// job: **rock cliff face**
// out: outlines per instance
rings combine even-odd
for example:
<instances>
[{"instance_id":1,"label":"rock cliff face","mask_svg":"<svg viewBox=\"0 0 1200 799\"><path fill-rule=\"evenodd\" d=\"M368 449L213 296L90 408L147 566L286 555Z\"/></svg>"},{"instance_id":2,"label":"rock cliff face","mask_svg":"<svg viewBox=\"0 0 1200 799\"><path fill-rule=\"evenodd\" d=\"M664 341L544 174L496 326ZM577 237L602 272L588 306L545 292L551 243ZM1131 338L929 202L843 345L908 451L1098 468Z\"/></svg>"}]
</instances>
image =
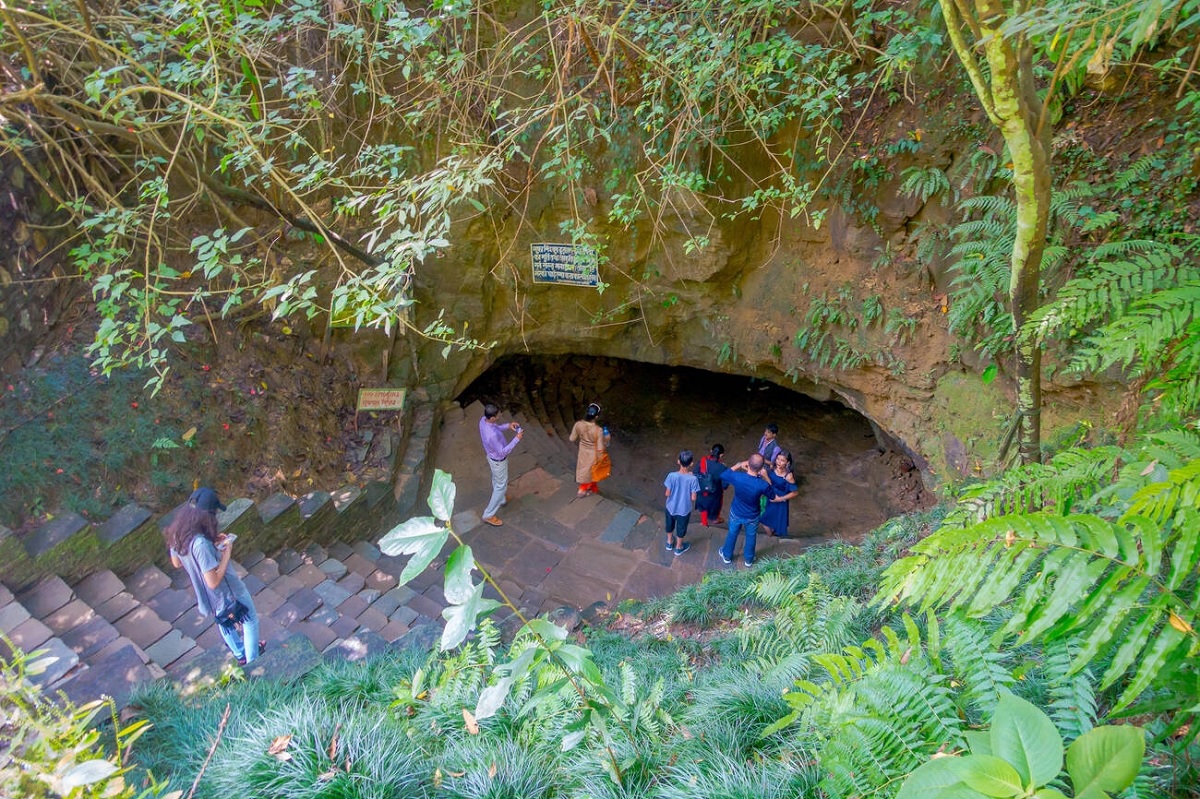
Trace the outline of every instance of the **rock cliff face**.
<instances>
[{"instance_id":1,"label":"rock cliff face","mask_svg":"<svg viewBox=\"0 0 1200 799\"><path fill-rule=\"evenodd\" d=\"M962 361L944 322L946 295L941 276L905 267L904 259L884 256L921 211L913 201L898 197L894 186L880 194L878 228L867 227L832 206L822 226L766 214L757 221L726 222L692 197L680 196L672 204L682 211L677 222L654 236L607 226L603 196L592 206L571 203L569 197L546 198L498 231L485 224L459 224L450 254L419 269L417 322L430 321L433 309L443 309L479 340L497 342L492 349L441 357L441 346L403 338L391 356L393 382L427 385L433 399L453 399L500 357L513 354L589 354L758 377L822 400L835 399L868 417L881 440L907 452L932 482L989 471L1012 409L1011 392L1003 376L988 385ZM593 215L589 228L611 242L599 269L603 290L532 282L531 243L565 241L558 224L582 207ZM1059 428L1100 412L1099 388L1047 385L1047 438ZM685 242L699 234L711 242L699 251L687 252ZM420 352L418 365L405 350L413 346ZM807 341L797 342L797 333L808 330Z\"/></svg>"}]
</instances>

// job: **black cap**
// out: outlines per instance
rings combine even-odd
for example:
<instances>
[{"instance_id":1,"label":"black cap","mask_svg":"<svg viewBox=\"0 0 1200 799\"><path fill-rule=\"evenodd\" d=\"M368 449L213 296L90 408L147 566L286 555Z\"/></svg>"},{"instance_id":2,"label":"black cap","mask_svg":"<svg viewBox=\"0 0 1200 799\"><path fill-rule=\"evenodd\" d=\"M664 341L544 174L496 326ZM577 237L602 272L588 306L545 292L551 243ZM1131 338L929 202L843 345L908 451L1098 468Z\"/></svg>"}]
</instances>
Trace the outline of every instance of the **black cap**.
<instances>
[{"instance_id":1,"label":"black cap","mask_svg":"<svg viewBox=\"0 0 1200 799\"><path fill-rule=\"evenodd\" d=\"M195 490L189 498L189 504L207 512L226 511L226 506L221 503L215 490L207 487L202 487Z\"/></svg>"}]
</instances>

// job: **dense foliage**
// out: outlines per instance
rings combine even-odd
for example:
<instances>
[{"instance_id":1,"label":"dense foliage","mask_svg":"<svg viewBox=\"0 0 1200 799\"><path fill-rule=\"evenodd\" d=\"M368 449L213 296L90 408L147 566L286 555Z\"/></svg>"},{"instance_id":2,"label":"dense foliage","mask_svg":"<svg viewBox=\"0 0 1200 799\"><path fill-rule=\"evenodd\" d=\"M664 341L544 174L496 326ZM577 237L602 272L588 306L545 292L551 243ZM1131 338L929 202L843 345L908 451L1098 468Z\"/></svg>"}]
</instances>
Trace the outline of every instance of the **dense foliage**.
<instances>
[{"instance_id":1,"label":"dense foliage","mask_svg":"<svg viewBox=\"0 0 1200 799\"><path fill-rule=\"evenodd\" d=\"M179 799L181 792L168 792L164 785L133 773L126 761L132 744L148 729L145 720L124 725L117 717L117 708L111 699L95 700L77 708L45 694L35 682L55 660L43 651L26 654L14 649L11 641L0 633L0 645L7 654L0 661L0 795L28 799L59 797L74 799Z\"/></svg>"},{"instance_id":2,"label":"dense foliage","mask_svg":"<svg viewBox=\"0 0 1200 799\"><path fill-rule=\"evenodd\" d=\"M620 4L547 0L528 18L515 17L508 4L434 1L421 8L382 3L251 2L187 3L109 1L97 5L47 0L2 9L0 43L6 86L0 97L0 150L18 158L46 194L71 214L73 254L105 318L91 351L105 371L126 363L164 368L171 344L194 319L264 302L278 314L325 312L343 324L409 327L414 268L452 243L451 222L489 216L502 237L507 214L527 206L532 192L563 197L573 210L562 232L604 251L598 224L637 225L654 240L681 223L692 248L705 245L716 219L765 213L824 215L808 205L848 144L841 130L859 87L904 82L923 49L941 40L908 10L874 0L854 0L837 26L826 27L824 8L784 9L773 2L718 0ZM285 263L271 255L272 242L284 234L309 237L316 246L308 263ZM476 345L439 318L419 331L462 346ZM865 43L878 31L890 37L883 51ZM604 218L594 210L598 189L608 198ZM208 232L188 233L209 219Z\"/></svg>"}]
</instances>

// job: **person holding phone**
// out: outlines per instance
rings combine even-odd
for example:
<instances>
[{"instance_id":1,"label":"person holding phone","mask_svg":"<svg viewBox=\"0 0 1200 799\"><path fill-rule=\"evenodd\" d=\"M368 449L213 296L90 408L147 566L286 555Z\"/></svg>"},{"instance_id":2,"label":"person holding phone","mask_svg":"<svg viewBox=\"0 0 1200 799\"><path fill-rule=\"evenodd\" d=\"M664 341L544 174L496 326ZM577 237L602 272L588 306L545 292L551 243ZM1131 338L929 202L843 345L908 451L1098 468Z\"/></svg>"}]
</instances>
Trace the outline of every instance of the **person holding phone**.
<instances>
[{"instance_id":1,"label":"person holding phone","mask_svg":"<svg viewBox=\"0 0 1200 799\"><path fill-rule=\"evenodd\" d=\"M492 526L502 526L503 522L496 515L502 505L506 503L506 497L509 474L507 458L523 435L523 430L516 421L504 424L499 421L500 408L492 403L486 403L479 424L480 438L487 458L492 484L492 494L482 516L482 521ZM506 440L504 428L514 431L516 435L510 440Z\"/></svg>"},{"instance_id":2,"label":"person holding phone","mask_svg":"<svg viewBox=\"0 0 1200 799\"><path fill-rule=\"evenodd\" d=\"M212 488L198 488L163 531L173 566L186 570L196 596L198 609L202 615L214 618L219 625L220 634L240 666L247 665L266 650L266 642L259 640L259 620L251 597L243 582L230 567L235 536L219 533L216 512L225 508Z\"/></svg>"}]
</instances>

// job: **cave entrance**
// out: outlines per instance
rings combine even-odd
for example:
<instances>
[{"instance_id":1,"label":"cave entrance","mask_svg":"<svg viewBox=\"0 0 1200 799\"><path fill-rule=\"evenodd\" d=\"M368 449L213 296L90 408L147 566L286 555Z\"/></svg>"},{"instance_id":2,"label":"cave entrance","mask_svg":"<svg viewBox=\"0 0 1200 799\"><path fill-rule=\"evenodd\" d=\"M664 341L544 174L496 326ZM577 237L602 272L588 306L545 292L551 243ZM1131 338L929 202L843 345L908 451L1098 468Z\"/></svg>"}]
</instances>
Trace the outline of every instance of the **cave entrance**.
<instances>
[{"instance_id":1,"label":"cave entrance","mask_svg":"<svg viewBox=\"0 0 1200 799\"><path fill-rule=\"evenodd\" d=\"M840 403L818 401L788 388L753 378L603 357L522 355L502 357L457 398L464 407L474 402L496 402L506 412L537 420L564 448L564 457L557 465L567 479L573 479L573 447L567 440L571 428L592 400L604 407L600 421L608 425L614 438L609 450L614 464L613 476L601 486L601 492L653 514L662 514L664 476L675 467L679 450L691 449L698 459L716 442L726 446L726 463L733 463L752 454L767 423L779 425L779 442L792 453L801 493L791 503L791 535L812 540L839 538L855 540L893 516L927 506L931 500L909 458L879 443L867 418Z\"/></svg>"}]
</instances>

